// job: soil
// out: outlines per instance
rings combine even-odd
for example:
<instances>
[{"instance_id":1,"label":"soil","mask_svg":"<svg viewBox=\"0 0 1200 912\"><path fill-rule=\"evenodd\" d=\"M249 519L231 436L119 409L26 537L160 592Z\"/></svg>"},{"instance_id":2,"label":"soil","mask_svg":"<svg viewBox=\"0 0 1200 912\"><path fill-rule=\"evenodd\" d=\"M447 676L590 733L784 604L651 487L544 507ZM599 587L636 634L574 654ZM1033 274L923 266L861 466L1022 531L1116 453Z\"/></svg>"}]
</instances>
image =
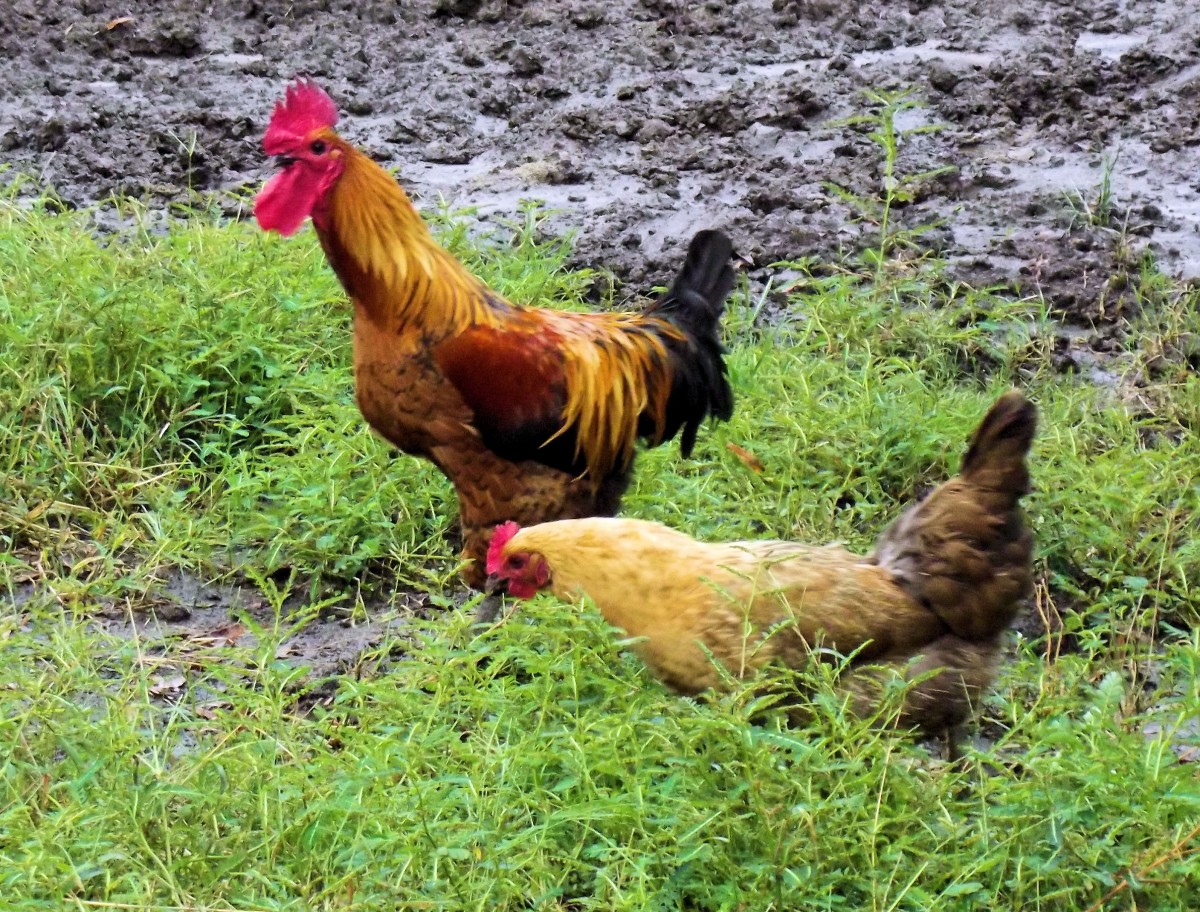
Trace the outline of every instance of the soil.
<instances>
[{"instance_id":1,"label":"soil","mask_svg":"<svg viewBox=\"0 0 1200 912\"><path fill-rule=\"evenodd\" d=\"M306 673L294 683L298 694L307 694L339 675L359 675L401 658L411 645L413 621L441 615L446 606L433 604L427 595L377 586L374 591L323 599L321 610L306 620L304 616L313 611L311 595L304 585L283 587L289 593L278 610L261 588L242 578L216 582L176 567L138 585L122 598L89 598L92 625L104 633L139 642L139 654L168 681L196 655L215 649L239 666L263 660L259 630L275 641L274 627L281 622L285 629L275 653L265 658L303 667ZM33 575L13 592L13 607L18 610L34 601L70 605L77 597L69 584L65 592ZM163 687L160 695L170 699L183 683ZM494 599L488 597L479 604L482 622ZM464 590L452 594L457 604L468 600L470 593Z\"/></svg>"},{"instance_id":2,"label":"soil","mask_svg":"<svg viewBox=\"0 0 1200 912\"><path fill-rule=\"evenodd\" d=\"M1131 308L1127 280L1147 248L1165 272L1183 279L1200 277L1200 21L1193 0L916 0L882 5L826 0L295 0L291 2L162 0L126 8L97 0L12 0L0 24L5 73L0 83L0 160L79 207L130 196L160 208L214 190L230 215L244 215L244 202L223 192L256 188L272 171L258 143L275 99L297 73L314 77L343 109L342 132L391 167L421 206L472 206L483 219L511 219L524 199L542 200L555 210L547 229L575 232L577 264L604 267L639 291L670 278L693 231L712 224L727 228L760 282L775 261L805 257L827 262L878 244L879 229L850 198L878 199L884 187L883 158L869 122L846 122L873 109L866 93L908 90L920 105L899 114L899 187L913 197L893 213L897 230L924 228L915 243L949 261L953 278L1043 293L1069 329L1072 351L1102 350L1113 324ZM175 623L181 636L221 626L239 600L211 586ZM296 653L333 670L386 631L371 629L346 637Z\"/></svg>"},{"instance_id":3,"label":"soil","mask_svg":"<svg viewBox=\"0 0 1200 912\"><path fill-rule=\"evenodd\" d=\"M709 224L729 228L741 253L758 266L803 256L829 261L878 242L878 229L826 185L832 182L857 197L878 198L883 188L882 157L867 124L843 122L871 110L865 92L907 89L925 106L901 112L899 128L941 127L901 139L898 175L952 169L912 186L914 199L896 212L897 228L933 227L918 242L949 260L958 279L1043 292L1064 318L1084 325L1125 316L1125 279L1147 246L1168 274L1200 277L1200 21L1190 0L945 0L873 5L815 0L433 0L297 0L293 2L160 0L128 10L97 0L15 0L0 26L7 73L0 87L0 157L80 206L123 194L158 204L189 198L189 192L255 188L271 171L258 143L274 100L294 74L312 75L340 102L343 132L397 172L419 203L476 207L483 216L513 217L522 198L543 200L557 210L551 229L576 231L578 263L604 267L639 288L668 279L692 231ZM1101 200L1107 168L1112 203Z\"/></svg>"}]
</instances>

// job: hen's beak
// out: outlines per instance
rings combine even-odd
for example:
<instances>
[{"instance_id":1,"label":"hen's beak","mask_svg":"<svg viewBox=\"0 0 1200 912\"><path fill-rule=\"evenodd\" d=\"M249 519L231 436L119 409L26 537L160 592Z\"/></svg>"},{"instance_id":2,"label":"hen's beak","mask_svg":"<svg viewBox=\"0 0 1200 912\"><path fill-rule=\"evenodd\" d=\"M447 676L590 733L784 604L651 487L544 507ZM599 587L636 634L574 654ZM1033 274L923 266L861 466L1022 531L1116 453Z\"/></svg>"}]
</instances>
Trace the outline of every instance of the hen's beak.
<instances>
[{"instance_id":1,"label":"hen's beak","mask_svg":"<svg viewBox=\"0 0 1200 912\"><path fill-rule=\"evenodd\" d=\"M279 155L274 157L275 163L278 168L284 169L294 164L297 160L295 157L286 155Z\"/></svg>"},{"instance_id":2,"label":"hen's beak","mask_svg":"<svg viewBox=\"0 0 1200 912\"><path fill-rule=\"evenodd\" d=\"M490 574L485 581L484 591L488 596L499 594L503 594L506 590L506 580L496 574Z\"/></svg>"}]
</instances>

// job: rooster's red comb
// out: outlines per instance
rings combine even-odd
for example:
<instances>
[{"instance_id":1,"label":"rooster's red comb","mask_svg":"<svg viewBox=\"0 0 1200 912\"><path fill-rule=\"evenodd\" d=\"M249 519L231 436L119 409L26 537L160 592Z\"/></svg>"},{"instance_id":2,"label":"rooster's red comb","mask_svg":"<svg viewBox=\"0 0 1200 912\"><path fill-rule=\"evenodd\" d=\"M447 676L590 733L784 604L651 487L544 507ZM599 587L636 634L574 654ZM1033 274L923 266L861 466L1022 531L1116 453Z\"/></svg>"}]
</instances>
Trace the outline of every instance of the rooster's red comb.
<instances>
[{"instance_id":1,"label":"rooster's red comb","mask_svg":"<svg viewBox=\"0 0 1200 912\"><path fill-rule=\"evenodd\" d=\"M303 141L315 129L333 127L339 118L336 105L326 92L310 79L298 79L287 87L284 98L276 102L271 119L263 139L264 150L270 155L284 154Z\"/></svg>"},{"instance_id":2,"label":"rooster's red comb","mask_svg":"<svg viewBox=\"0 0 1200 912\"><path fill-rule=\"evenodd\" d=\"M493 574L499 571L502 565L502 551L504 546L516 535L520 528L516 522L509 521L497 526L490 543L488 550L486 562L486 569L488 574Z\"/></svg>"}]
</instances>

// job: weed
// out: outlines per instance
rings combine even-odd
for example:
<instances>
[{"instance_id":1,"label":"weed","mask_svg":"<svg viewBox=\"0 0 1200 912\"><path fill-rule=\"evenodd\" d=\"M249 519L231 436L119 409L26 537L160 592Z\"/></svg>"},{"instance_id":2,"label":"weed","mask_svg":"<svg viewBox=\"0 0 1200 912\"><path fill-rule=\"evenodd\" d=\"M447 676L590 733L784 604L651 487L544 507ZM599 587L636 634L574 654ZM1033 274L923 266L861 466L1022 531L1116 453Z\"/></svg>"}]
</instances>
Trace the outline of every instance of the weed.
<instances>
[{"instance_id":1,"label":"weed","mask_svg":"<svg viewBox=\"0 0 1200 912\"><path fill-rule=\"evenodd\" d=\"M1119 156L1119 151L1110 156L1105 155L1102 160L1100 180L1096 190L1094 199L1090 200L1078 189L1066 192L1065 196L1070 216L1068 230L1080 226L1096 228L1110 228L1117 210L1113 187L1113 175Z\"/></svg>"},{"instance_id":2,"label":"weed","mask_svg":"<svg viewBox=\"0 0 1200 912\"><path fill-rule=\"evenodd\" d=\"M930 223L907 229L896 229L892 222L894 211L898 206L914 202L925 185L939 177L955 170L952 166L944 166L923 172L897 174L901 145L909 137L936 132L942 128L935 123L902 128L898 123L905 112L921 108L922 104L906 92L880 92L869 90L864 93L869 103L878 107L874 114L851 116L830 126L871 126L867 134L880 151L882 165L881 184L879 192L865 195L829 182L824 185L862 218L879 227L877 244L866 252L878 272L896 248L913 248L918 236L936 227L937 223Z\"/></svg>"}]
</instances>

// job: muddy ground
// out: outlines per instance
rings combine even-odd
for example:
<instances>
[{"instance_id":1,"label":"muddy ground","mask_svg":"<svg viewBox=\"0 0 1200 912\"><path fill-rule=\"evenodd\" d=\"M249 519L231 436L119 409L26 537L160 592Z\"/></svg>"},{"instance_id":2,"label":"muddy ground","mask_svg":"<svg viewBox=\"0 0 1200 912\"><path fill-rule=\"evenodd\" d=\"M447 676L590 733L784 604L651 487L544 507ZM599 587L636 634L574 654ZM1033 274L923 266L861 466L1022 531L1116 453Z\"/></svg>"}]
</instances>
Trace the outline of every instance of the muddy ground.
<instances>
[{"instance_id":1,"label":"muddy ground","mask_svg":"<svg viewBox=\"0 0 1200 912\"><path fill-rule=\"evenodd\" d=\"M923 186L899 217L903 227L943 223L920 238L974 283L1016 282L1026 291L1042 290L1065 317L1083 324L1120 315L1121 277L1145 245L1174 276L1200 277L1200 21L1190 0L924 0L878 5L811 0L422 0L418 2L335 0L115 3L110 0L16 0L0 22L6 66L0 89L0 159L51 183L68 202L84 205L121 193L159 204L202 191L256 187L270 171L258 143L273 101L293 74L316 76L344 108L343 131L398 171L419 202L475 206L486 215L512 216L522 198L541 198L561 210L553 227L578 231L578 262L606 267L640 287L668 276L693 229L722 224L734 232L740 251L759 265L805 255L827 260L876 242L878 233L824 185L830 181L861 197L878 197L882 186L881 155L863 128L837 122L869 110L863 91L909 89L927 107L903 114L900 127L943 126L902 142L901 175L953 167ZM1100 201L1106 163L1113 163L1111 211Z\"/></svg>"},{"instance_id":2,"label":"muddy ground","mask_svg":"<svg viewBox=\"0 0 1200 912\"><path fill-rule=\"evenodd\" d=\"M476 207L487 218L512 217L522 199L543 199L558 210L551 228L576 231L579 264L606 267L639 290L670 275L691 232L705 225L724 225L757 267L801 255L828 261L878 243L878 231L827 185L870 199L883 191L882 155L865 126L842 122L871 109L863 92L909 89L924 106L901 115L900 128L942 127L901 140L900 175L950 169L916 185L915 201L897 211L898 227L934 226L918 242L951 262L955 275L977 284L1006 283L1045 294L1083 347L1128 311L1123 277L1148 247L1166 272L1185 279L1200 276L1200 19L1191 0L925 0L873 5L827 0L421 0L414 2L331 0L118 3L113 0L14 0L0 22L0 160L52 187L69 203L83 206L122 194L159 206L202 192L256 188L271 170L258 143L274 100L296 73L318 78L343 108L342 131L398 172L419 203ZM164 597L189 609L174 628L187 636L221 628L242 598L183 579L166 587ZM330 628L333 666L350 659L358 647ZM321 664L317 646L298 651ZM384 629L360 631L376 642Z\"/></svg>"}]
</instances>

